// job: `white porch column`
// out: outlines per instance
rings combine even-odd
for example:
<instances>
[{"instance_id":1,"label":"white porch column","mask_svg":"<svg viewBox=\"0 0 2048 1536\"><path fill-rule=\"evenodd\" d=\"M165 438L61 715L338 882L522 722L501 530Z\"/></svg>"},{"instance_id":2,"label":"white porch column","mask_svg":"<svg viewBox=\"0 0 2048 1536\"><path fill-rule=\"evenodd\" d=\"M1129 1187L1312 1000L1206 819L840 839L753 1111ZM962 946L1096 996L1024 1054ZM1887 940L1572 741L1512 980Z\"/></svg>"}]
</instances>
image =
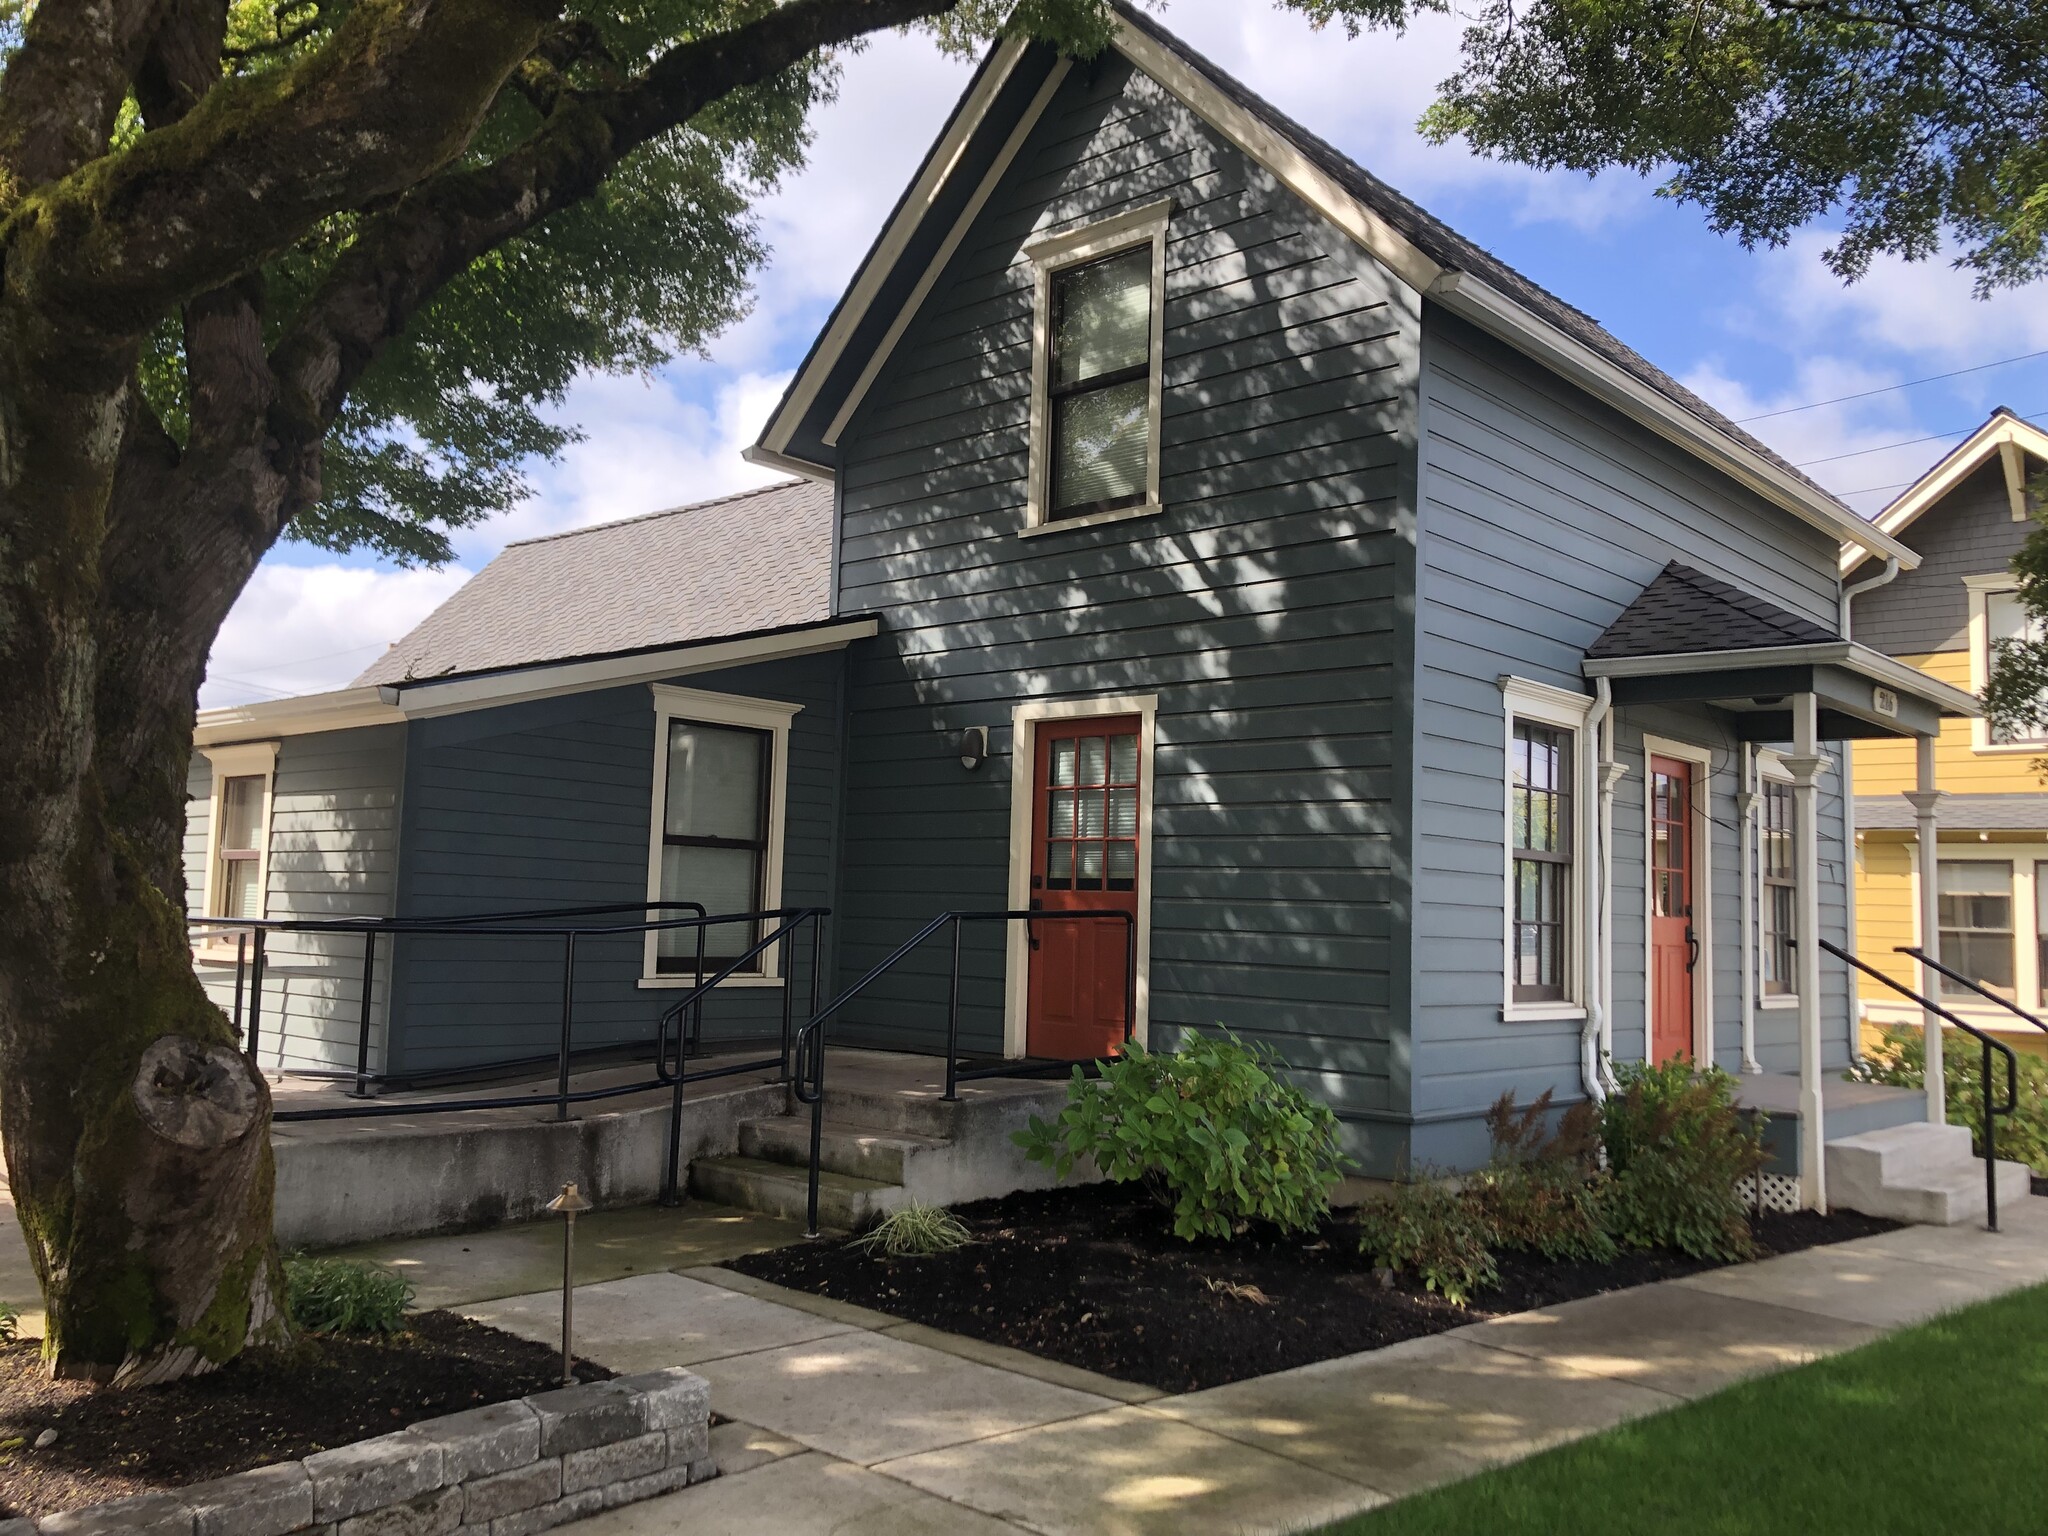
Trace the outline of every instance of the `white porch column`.
<instances>
[{"instance_id":1,"label":"white porch column","mask_svg":"<svg viewBox=\"0 0 2048 1536\"><path fill-rule=\"evenodd\" d=\"M1801 1205L1823 1213L1827 1212L1822 1085L1819 887L1819 852L1816 781L1825 760L1819 755L1816 695L1811 692L1793 695L1794 751L1783 761L1792 778L1795 818L1795 919L1800 1075Z\"/></svg>"},{"instance_id":2,"label":"white porch column","mask_svg":"<svg viewBox=\"0 0 2048 1536\"><path fill-rule=\"evenodd\" d=\"M1942 794L1936 787L1935 754L1936 739L1932 736L1917 737L1917 788L1905 795L1915 810L1919 946L1924 953L1939 957L1938 827L1937 810ZM1943 1024L1932 1012L1922 1011L1925 1046L1926 1117L1930 1124L1945 1124L1945 1089ZM1941 978L1928 964L1918 966L1919 990L1924 998L1938 999Z\"/></svg>"}]
</instances>

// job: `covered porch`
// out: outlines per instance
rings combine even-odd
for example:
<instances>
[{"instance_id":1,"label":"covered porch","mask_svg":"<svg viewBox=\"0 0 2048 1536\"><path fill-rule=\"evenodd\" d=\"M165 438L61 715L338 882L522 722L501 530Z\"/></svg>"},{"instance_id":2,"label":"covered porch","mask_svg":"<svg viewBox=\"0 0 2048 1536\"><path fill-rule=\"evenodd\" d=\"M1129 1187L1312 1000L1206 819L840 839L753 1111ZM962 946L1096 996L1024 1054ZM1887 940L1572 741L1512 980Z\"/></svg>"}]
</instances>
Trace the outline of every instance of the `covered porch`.
<instances>
[{"instance_id":1,"label":"covered porch","mask_svg":"<svg viewBox=\"0 0 2048 1536\"><path fill-rule=\"evenodd\" d=\"M1917 1120L1939 1124L1944 1120L1939 1026L1928 1029L1929 1091L1923 1096L1851 1083L1825 1064L1823 1042L1837 1032L1853 1054L1856 1024L1854 988L1843 989L1842 1018L1833 1019L1823 975L1843 966L1826 952L1853 953L1853 795L1846 762L1829 757L1827 745L1876 736L1914 740L1920 772L1912 800L1927 860L1922 932L1934 933L1932 854L1940 800L1933 749L1943 719L1981 714L1974 697L1749 593L1673 563L1588 649L1582 670L1614 717L1661 709L1706 714L1740 748L1739 839L1741 1058L1744 1106L1771 1118L1802 1207L1828 1209L1826 1144ZM1796 1071L1766 1074L1754 1046L1759 1013L1778 1009L1797 1015ZM1823 866L1822 779L1837 783L1840 858ZM1823 900L1846 913L1836 947L1823 926ZM1922 966L1920 993L1933 995L1934 975Z\"/></svg>"}]
</instances>

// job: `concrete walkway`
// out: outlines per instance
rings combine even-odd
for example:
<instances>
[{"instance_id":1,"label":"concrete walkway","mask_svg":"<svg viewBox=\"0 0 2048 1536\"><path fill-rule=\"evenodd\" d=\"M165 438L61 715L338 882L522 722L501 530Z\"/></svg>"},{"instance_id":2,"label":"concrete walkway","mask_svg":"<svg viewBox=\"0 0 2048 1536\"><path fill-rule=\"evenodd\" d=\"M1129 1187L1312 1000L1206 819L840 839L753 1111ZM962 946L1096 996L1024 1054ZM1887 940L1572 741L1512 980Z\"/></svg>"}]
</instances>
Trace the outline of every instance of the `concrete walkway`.
<instances>
[{"instance_id":1,"label":"concrete walkway","mask_svg":"<svg viewBox=\"0 0 2048 1536\"><path fill-rule=\"evenodd\" d=\"M884 1536L1025 1531L1095 1536L1296 1531L1707 1395L1743 1378L1811 1361L1937 1313L2048 1278L2048 1200L2030 1199L2006 1213L2006 1232L1917 1228L1468 1326L1443 1335L1193 1394L1169 1396L717 1270L656 1271L579 1290L579 1348L621 1368L685 1363L711 1381L713 1410L735 1421L713 1433L724 1477L687 1493L606 1514L575 1527L580 1536L812 1536ZM462 1307L469 1315L541 1341L557 1340L559 1295L545 1292Z\"/></svg>"}]
</instances>

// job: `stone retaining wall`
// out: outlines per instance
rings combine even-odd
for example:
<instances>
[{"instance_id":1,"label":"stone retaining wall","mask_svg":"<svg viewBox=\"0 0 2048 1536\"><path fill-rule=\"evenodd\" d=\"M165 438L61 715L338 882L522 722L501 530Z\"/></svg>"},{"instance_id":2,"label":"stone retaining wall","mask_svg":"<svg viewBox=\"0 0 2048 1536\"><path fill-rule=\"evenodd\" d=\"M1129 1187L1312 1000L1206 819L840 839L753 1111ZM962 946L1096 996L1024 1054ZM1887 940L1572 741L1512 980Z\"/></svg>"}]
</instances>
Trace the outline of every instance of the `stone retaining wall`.
<instances>
[{"instance_id":1,"label":"stone retaining wall","mask_svg":"<svg viewBox=\"0 0 2048 1536\"><path fill-rule=\"evenodd\" d=\"M526 1536L610 1508L663 1494L710 1477L708 1385L681 1367L596 1383L574 1386L415 1424L406 1430L166 1493L148 1494L33 1520L0 1521L0 1536L450 1536Z\"/></svg>"}]
</instances>

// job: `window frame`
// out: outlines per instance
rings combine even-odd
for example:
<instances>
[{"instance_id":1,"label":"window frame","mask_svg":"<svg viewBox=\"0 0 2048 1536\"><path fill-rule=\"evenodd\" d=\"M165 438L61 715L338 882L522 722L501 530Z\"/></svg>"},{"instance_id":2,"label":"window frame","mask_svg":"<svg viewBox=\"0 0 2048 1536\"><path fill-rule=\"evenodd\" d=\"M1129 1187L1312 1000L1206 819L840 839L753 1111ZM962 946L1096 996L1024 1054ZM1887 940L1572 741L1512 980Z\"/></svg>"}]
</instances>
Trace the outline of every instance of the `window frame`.
<instances>
[{"instance_id":1,"label":"window frame","mask_svg":"<svg viewBox=\"0 0 2048 1536\"><path fill-rule=\"evenodd\" d=\"M647 901L661 901L662 853L668 842L665 835L670 725L674 721L759 732L768 738L766 785L766 847L762 857L759 910L775 910L781 906L788 803L789 738L792 722L804 707L799 704L716 693L669 684L649 684L654 715L647 883ZM658 934L650 930L644 937L640 989L688 988L697 984L694 974L662 973L658 968ZM772 946L758 958L759 971L737 973L719 984L724 987L781 986L779 946Z\"/></svg>"},{"instance_id":2,"label":"window frame","mask_svg":"<svg viewBox=\"0 0 2048 1536\"><path fill-rule=\"evenodd\" d=\"M1761 748L1757 754L1757 814L1754 828L1757 895L1755 947L1756 1006L1761 1009L1795 1009L1800 1005L1796 986L1788 983L1784 991L1769 992L1765 963L1769 894L1781 888L1792 892L1794 935L1796 939L1797 909L1797 798L1792 796L1793 779L1778 753ZM1768 806L1774 792L1782 792L1787 800L1793 855L1791 873L1781 881L1768 875L1765 855Z\"/></svg>"},{"instance_id":3,"label":"window frame","mask_svg":"<svg viewBox=\"0 0 2048 1536\"><path fill-rule=\"evenodd\" d=\"M1033 269L1030 408L1026 519L1019 536L1031 536L1150 516L1161 511L1160 482L1166 237L1173 207L1171 199L1163 199L1032 240L1023 250ZM1053 516L1051 484L1055 448L1052 415L1052 328L1055 280L1059 274L1149 245L1152 252L1148 371L1148 437L1143 497L1135 503L1063 517Z\"/></svg>"},{"instance_id":4,"label":"window frame","mask_svg":"<svg viewBox=\"0 0 2048 1536\"><path fill-rule=\"evenodd\" d=\"M260 901L257 921L268 915L268 876L272 841L276 767L280 742L271 741L202 748L199 753L208 761L210 774L208 822L201 891L196 916L226 924L236 920L217 910L225 896L223 849L220 844L227 782L232 779L261 778L262 786L258 823L261 834L256 852L256 885ZM229 936L216 935L203 942L212 948L233 942Z\"/></svg>"},{"instance_id":5,"label":"window frame","mask_svg":"<svg viewBox=\"0 0 2048 1536\"><path fill-rule=\"evenodd\" d=\"M2005 871L2008 924L2003 931L2008 945L2008 968L2013 978L2011 1001L2017 1004L2024 993L2020 935L2025 931L2018 920L2022 893L2022 865L2018 859L1971 851L1954 857L1936 857L1936 924L1933 952L1943 964L1960 971L1965 967L1949 960L1942 951L1942 935L1946 930L1940 921L1940 867L1951 864L1980 864L2001 866ZM1996 1004L1984 1004L1978 993L1954 983L1936 973L1936 998L1946 1004L1958 1001L1995 1008ZM1953 931L1977 934L1997 934L2000 930L1972 928Z\"/></svg>"},{"instance_id":6,"label":"window frame","mask_svg":"<svg viewBox=\"0 0 2048 1536\"><path fill-rule=\"evenodd\" d=\"M1503 843L1501 1013L1504 1022L1584 1020L1586 960L1583 912L1591 849L1592 817L1586 812L1587 799L1595 784L1594 750L1586 724L1594 702L1591 697L1522 678L1503 679L1502 838ZM1521 723L1569 733L1572 798L1568 872L1565 880L1564 973L1563 997L1550 1000L1516 1000L1516 858L1513 764L1516 727Z\"/></svg>"},{"instance_id":7,"label":"window frame","mask_svg":"<svg viewBox=\"0 0 2048 1536\"><path fill-rule=\"evenodd\" d=\"M2009 573L2001 571L1963 577L1968 603L1968 625L1970 688L1980 699L1989 682L1991 649L1989 614L1990 600L1994 597L2015 595L2019 585ZM1983 754L2040 756L2048 746L2048 733L2015 741L1995 741L1991 735L1991 720L1981 716L1970 720L1972 752Z\"/></svg>"}]
</instances>

